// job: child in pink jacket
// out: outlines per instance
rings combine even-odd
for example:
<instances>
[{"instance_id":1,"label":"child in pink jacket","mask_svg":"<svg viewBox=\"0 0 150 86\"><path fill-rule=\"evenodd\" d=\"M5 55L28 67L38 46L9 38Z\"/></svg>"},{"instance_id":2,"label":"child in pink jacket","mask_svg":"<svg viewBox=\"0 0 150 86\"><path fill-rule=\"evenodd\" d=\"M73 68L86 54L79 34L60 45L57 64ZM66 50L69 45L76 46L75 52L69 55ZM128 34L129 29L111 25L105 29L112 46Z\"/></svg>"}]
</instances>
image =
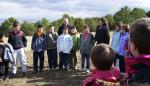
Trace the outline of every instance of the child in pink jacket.
<instances>
[{"instance_id":1,"label":"child in pink jacket","mask_svg":"<svg viewBox=\"0 0 150 86\"><path fill-rule=\"evenodd\" d=\"M116 57L115 58L115 54L113 50L109 45L105 44L100 44L96 46L92 49L91 54L91 60L95 68L92 72L92 74L86 79L84 81L82 86L102 86L107 84L109 86L117 86L119 85L119 81L121 78L120 70L119 72L117 69L115 69L113 65Z\"/></svg>"}]
</instances>

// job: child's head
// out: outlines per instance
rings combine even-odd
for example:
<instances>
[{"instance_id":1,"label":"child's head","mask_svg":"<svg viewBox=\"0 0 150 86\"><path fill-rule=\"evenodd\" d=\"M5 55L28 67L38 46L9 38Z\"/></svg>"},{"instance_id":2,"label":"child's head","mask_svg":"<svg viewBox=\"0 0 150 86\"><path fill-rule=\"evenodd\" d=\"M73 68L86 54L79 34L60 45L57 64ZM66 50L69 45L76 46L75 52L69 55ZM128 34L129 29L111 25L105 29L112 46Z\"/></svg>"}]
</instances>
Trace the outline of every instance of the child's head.
<instances>
[{"instance_id":1,"label":"child's head","mask_svg":"<svg viewBox=\"0 0 150 86\"><path fill-rule=\"evenodd\" d=\"M37 25L37 32L43 33L43 26L44 25L41 24Z\"/></svg>"},{"instance_id":2,"label":"child's head","mask_svg":"<svg viewBox=\"0 0 150 86\"><path fill-rule=\"evenodd\" d=\"M49 32L54 32L54 26L50 25L49 28Z\"/></svg>"},{"instance_id":3,"label":"child's head","mask_svg":"<svg viewBox=\"0 0 150 86\"><path fill-rule=\"evenodd\" d=\"M72 34L76 34L77 32L77 30L75 26L72 26L71 31Z\"/></svg>"},{"instance_id":4,"label":"child's head","mask_svg":"<svg viewBox=\"0 0 150 86\"><path fill-rule=\"evenodd\" d=\"M124 32L129 32L129 24L123 24L121 31Z\"/></svg>"},{"instance_id":5,"label":"child's head","mask_svg":"<svg viewBox=\"0 0 150 86\"><path fill-rule=\"evenodd\" d=\"M13 26L14 30L19 31L20 29L20 27L19 22L13 22Z\"/></svg>"},{"instance_id":6,"label":"child's head","mask_svg":"<svg viewBox=\"0 0 150 86\"><path fill-rule=\"evenodd\" d=\"M90 29L88 25L85 25L83 28L83 33L89 33L90 31Z\"/></svg>"},{"instance_id":7,"label":"child's head","mask_svg":"<svg viewBox=\"0 0 150 86\"><path fill-rule=\"evenodd\" d=\"M68 34L68 27L64 27L63 34Z\"/></svg>"},{"instance_id":8,"label":"child's head","mask_svg":"<svg viewBox=\"0 0 150 86\"><path fill-rule=\"evenodd\" d=\"M119 23L116 23L115 29L118 31L120 31L122 27L122 22L117 22Z\"/></svg>"},{"instance_id":9,"label":"child's head","mask_svg":"<svg viewBox=\"0 0 150 86\"><path fill-rule=\"evenodd\" d=\"M98 44L100 45L96 45L95 48L94 46L91 52L91 60L93 64L97 69L102 70L107 70L111 69L115 60L115 54L113 50L109 45L105 44Z\"/></svg>"},{"instance_id":10,"label":"child's head","mask_svg":"<svg viewBox=\"0 0 150 86\"><path fill-rule=\"evenodd\" d=\"M150 54L150 18L142 18L144 19L140 19L134 22L131 27L130 30L130 45L131 53L135 56L136 56L140 54Z\"/></svg>"},{"instance_id":11,"label":"child's head","mask_svg":"<svg viewBox=\"0 0 150 86\"><path fill-rule=\"evenodd\" d=\"M0 43L4 42L3 41L3 38L4 36L1 32L0 35Z\"/></svg>"}]
</instances>

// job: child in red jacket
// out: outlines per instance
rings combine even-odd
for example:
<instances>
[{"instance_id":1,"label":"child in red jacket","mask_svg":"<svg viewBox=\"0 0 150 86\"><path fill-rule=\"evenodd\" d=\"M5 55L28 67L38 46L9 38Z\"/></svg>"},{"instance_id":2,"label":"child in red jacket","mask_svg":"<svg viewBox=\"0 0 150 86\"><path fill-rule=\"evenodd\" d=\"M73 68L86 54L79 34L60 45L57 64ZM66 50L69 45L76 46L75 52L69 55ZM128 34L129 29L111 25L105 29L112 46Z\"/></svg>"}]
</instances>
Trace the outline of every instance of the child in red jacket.
<instances>
[{"instance_id":1,"label":"child in red jacket","mask_svg":"<svg viewBox=\"0 0 150 86\"><path fill-rule=\"evenodd\" d=\"M91 60L95 68L95 70L93 70L91 75L86 79L84 81L83 86L102 86L107 84L104 82L109 82L110 85L109 86L113 85L114 86L119 85L119 81L121 78L120 70L119 72L117 69L115 69L113 65L116 57L115 58L115 54L113 50L109 45L105 44L100 44L96 46L92 49L91 54Z\"/></svg>"}]
</instances>

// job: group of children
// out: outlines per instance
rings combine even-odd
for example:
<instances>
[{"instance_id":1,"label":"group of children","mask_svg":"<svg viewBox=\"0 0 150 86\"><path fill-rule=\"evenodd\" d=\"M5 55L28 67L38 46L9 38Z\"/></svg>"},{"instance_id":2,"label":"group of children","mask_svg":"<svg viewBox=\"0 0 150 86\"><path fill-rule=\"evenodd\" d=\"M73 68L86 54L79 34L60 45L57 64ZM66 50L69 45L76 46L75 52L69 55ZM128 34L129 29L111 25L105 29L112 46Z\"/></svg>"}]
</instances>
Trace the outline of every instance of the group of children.
<instances>
[{"instance_id":1,"label":"group of children","mask_svg":"<svg viewBox=\"0 0 150 86\"><path fill-rule=\"evenodd\" d=\"M142 85L146 84L150 84L149 77L150 79L150 39L149 41L150 33L150 21L150 18L140 19L134 22L131 26L129 32L129 25L120 23L117 23L112 38L111 46L102 43L94 46L95 40L94 36L90 32L90 28L86 25L84 26L81 34L77 33L76 27L71 27L71 29L67 27L63 27L62 34L58 35L54 30L54 26L50 25L47 33L45 34L43 31L43 26L38 24L36 33L32 37L31 49L33 50L33 62L34 72L38 74L38 71L42 72L44 67L44 53L47 49L48 61L50 70L59 68L60 70L63 69L67 70L70 69L76 69L77 63L77 58L76 54L77 50L80 50L81 56L81 65L82 69L90 69L90 57L92 63L94 67L91 74L88 78L84 80L83 85L84 86L121 86L133 85L142 84ZM13 62L9 57L11 56L5 55L4 51L16 52L16 54L20 59L23 74L27 73L26 72L26 60L23 49L26 45L26 39L23 33L17 30L9 34L9 43L5 43L3 39L3 34L0 34L0 55L4 64L5 68L5 78L7 78L9 74L8 67L10 61L13 67L12 73L16 75L16 56L10 58L13 58ZM117 58L119 61L119 69L115 67ZM122 79L121 73L125 73L126 77ZM18 25L14 24L15 29L19 29ZM59 53L59 63L58 59L57 52ZM17 36L14 34L18 34ZM5 47L10 46L7 48ZM39 64L37 64L40 63L40 67Z\"/></svg>"},{"instance_id":2,"label":"group of children","mask_svg":"<svg viewBox=\"0 0 150 86\"><path fill-rule=\"evenodd\" d=\"M58 36L56 32L55 33L54 28L51 24L49 27L49 29L47 33L48 34L44 34L43 30L43 26L42 25L38 25L37 28L37 32L33 35L31 47L33 51L33 63L34 70L37 74L38 70L40 71L43 71L44 63L44 51L47 50L48 59L49 67L50 70L54 69L54 70L58 68L61 70L62 69L68 70L69 69L76 69L77 63L77 58L76 53L80 48L81 56L82 56L81 58L82 62L81 67L84 69L90 69L90 51L94 44L94 36L90 33L90 29L86 24L83 28L83 33L79 35L77 31L76 27L72 26L70 30L70 32L68 27L63 27L63 31L61 35ZM38 66L38 57L40 61L40 66ZM59 62L57 62L58 60L57 51L59 54Z\"/></svg>"}]
</instances>

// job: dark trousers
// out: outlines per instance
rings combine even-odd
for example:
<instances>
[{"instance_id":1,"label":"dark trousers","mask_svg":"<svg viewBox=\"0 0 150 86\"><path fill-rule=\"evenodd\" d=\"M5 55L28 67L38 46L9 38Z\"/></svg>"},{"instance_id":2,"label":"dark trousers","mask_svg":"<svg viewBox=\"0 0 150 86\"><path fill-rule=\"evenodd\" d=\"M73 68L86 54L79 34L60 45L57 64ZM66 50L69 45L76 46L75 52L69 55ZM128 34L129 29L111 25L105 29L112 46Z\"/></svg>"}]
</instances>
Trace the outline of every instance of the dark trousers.
<instances>
[{"instance_id":1,"label":"dark trousers","mask_svg":"<svg viewBox=\"0 0 150 86\"><path fill-rule=\"evenodd\" d=\"M5 61L3 60L0 64L0 72L1 70L0 76L4 75L7 76L9 75L9 61ZM5 72L2 72L3 71Z\"/></svg>"},{"instance_id":2,"label":"dark trousers","mask_svg":"<svg viewBox=\"0 0 150 86\"><path fill-rule=\"evenodd\" d=\"M57 49L48 49L47 51L48 59L49 67L50 69L58 67L57 66Z\"/></svg>"},{"instance_id":3,"label":"dark trousers","mask_svg":"<svg viewBox=\"0 0 150 86\"><path fill-rule=\"evenodd\" d=\"M81 53L81 57L82 55L81 59L82 61L81 66L84 70L85 68L85 61L86 63L86 69L89 69L90 67L90 55L89 54Z\"/></svg>"},{"instance_id":4,"label":"dark trousers","mask_svg":"<svg viewBox=\"0 0 150 86\"><path fill-rule=\"evenodd\" d=\"M59 59L60 57L59 62L59 69L62 69L64 65L65 69L69 68L68 67L68 62L69 54L61 52L59 54Z\"/></svg>"},{"instance_id":5,"label":"dark trousers","mask_svg":"<svg viewBox=\"0 0 150 86\"><path fill-rule=\"evenodd\" d=\"M69 62L69 63L70 68L75 68L77 64L77 60L76 51L75 49L72 49L70 53Z\"/></svg>"},{"instance_id":6,"label":"dark trousers","mask_svg":"<svg viewBox=\"0 0 150 86\"><path fill-rule=\"evenodd\" d=\"M116 54L116 57L115 66L116 64L117 59L119 59L119 66L120 72L125 73L125 63L124 56L123 56Z\"/></svg>"},{"instance_id":7,"label":"dark trousers","mask_svg":"<svg viewBox=\"0 0 150 86\"><path fill-rule=\"evenodd\" d=\"M41 71L42 71L44 66L44 52L43 51L39 52L35 51L33 53L33 62L34 70L37 72L39 67L40 70ZM40 60L39 63L40 61L40 65L38 68L38 60Z\"/></svg>"}]
</instances>

